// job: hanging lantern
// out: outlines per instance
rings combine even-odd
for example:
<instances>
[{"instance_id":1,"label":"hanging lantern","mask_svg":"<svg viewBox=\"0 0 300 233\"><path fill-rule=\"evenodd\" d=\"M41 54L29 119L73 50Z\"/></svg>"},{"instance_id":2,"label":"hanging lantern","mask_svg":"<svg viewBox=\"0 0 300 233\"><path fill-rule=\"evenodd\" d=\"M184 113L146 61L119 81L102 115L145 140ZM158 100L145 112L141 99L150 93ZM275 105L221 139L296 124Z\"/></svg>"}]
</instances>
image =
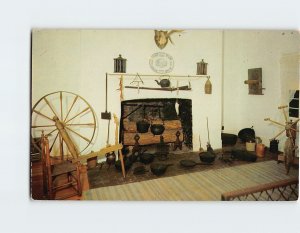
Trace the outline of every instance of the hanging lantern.
<instances>
[{"instance_id":1,"label":"hanging lantern","mask_svg":"<svg viewBox=\"0 0 300 233\"><path fill-rule=\"evenodd\" d=\"M212 85L210 81L210 77L208 77L206 82L205 85L205 94L211 94L212 92Z\"/></svg>"},{"instance_id":2,"label":"hanging lantern","mask_svg":"<svg viewBox=\"0 0 300 233\"><path fill-rule=\"evenodd\" d=\"M203 59L202 58L201 62L198 62L197 65L197 75L207 75L207 64L209 63L205 63Z\"/></svg>"},{"instance_id":3,"label":"hanging lantern","mask_svg":"<svg viewBox=\"0 0 300 233\"><path fill-rule=\"evenodd\" d=\"M114 58L114 72L117 73L126 73L126 63L127 59L122 58L121 53L118 58Z\"/></svg>"}]
</instances>

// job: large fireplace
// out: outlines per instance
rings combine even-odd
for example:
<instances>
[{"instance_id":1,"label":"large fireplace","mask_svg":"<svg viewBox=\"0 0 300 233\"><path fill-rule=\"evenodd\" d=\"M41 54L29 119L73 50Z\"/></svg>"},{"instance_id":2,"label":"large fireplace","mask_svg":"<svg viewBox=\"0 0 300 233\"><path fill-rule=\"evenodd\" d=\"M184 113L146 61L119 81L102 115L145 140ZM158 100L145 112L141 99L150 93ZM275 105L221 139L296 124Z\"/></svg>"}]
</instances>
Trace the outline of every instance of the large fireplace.
<instances>
[{"instance_id":1,"label":"large fireplace","mask_svg":"<svg viewBox=\"0 0 300 233\"><path fill-rule=\"evenodd\" d=\"M149 149L149 148L154 146L164 152L164 148L167 147L174 151L179 151L183 148L186 150L191 150L193 146L192 134L192 101L189 99L165 98L161 98L159 99L139 99L122 101L121 108L120 139L124 146L136 149L136 147ZM161 128L163 132L160 132Z\"/></svg>"}]
</instances>

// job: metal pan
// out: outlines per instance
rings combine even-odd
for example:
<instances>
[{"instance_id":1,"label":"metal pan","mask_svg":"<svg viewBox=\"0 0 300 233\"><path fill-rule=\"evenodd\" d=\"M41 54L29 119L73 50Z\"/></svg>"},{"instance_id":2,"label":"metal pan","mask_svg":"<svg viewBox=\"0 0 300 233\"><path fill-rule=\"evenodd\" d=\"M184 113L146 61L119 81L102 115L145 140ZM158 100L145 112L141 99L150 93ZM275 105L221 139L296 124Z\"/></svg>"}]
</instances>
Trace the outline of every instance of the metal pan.
<instances>
[{"instance_id":1,"label":"metal pan","mask_svg":"<svg viewBox=\"0 0 300 233\"><path fill-rule=\"evenodd\" d=\"M192 160L180 160L180 165L187 168L191 168L197 165L211 165L213 164L203 163L198 163Z\"/></svg>"},{"instance_id":2,"label":"metal pan","mask_svg":"<svg viewBox=\"0 0 300 233\"><path fill-rule=\"evenodd\" d=\"M166 164L154 163L150 165L150 167L151 171L154 175L159 176L163 175L166 171L168 167L174 165L172 164Z\"/></svg>"}]
</instances>

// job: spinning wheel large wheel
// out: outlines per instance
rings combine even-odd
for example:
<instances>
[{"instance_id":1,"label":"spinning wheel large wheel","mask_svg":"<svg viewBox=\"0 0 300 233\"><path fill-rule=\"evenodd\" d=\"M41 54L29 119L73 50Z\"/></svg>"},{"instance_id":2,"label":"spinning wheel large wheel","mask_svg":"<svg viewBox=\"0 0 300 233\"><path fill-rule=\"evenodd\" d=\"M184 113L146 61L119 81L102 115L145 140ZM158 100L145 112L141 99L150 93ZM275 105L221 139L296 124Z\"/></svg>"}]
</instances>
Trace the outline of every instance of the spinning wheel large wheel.
<instances>
[{"instance_id":1,"label":"spinning wheel large wheel","mask_svg":"<svg viewBox=\"0 0 300 233\"><path fill-rule=\"evenodd\" d=\"M41 137L42 131L46 137L47 135L49 140L50 150L52 156L59 156L63 159L67 159L74 156L74 154L70 148L67 141L63 140L61 133L61 126L74 146L77 156L79 155L92 144L95 135L96 127L96 119L94 111L87 101L80 96L71 92L61 91L57 91L44 96L33 106L31 114L31 142L35 148L39 148L39 138Z\"/></svg>"}]
</instances>

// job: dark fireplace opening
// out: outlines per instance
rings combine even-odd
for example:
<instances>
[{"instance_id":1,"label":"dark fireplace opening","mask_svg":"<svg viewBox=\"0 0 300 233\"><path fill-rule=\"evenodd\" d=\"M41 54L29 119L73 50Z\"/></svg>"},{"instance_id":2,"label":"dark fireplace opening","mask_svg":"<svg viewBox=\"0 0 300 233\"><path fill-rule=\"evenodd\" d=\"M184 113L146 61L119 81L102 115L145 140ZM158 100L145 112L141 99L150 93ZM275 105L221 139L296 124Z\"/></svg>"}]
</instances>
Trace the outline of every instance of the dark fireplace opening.
<instances>
[{"instance_id":1,"label":"dark fireplace opening","mask_svg":"<svg viewBox=\"0 0 300 233\"><path fill-rule=\"evenodd\" d=\"M157 99L139 99L123 101L121 103L120 139L124 147L133 147L133 153L135 149L140 150L140 148L155 146L158 148L163 148L165 144L172 150L182 150L182 146L190 150L193 148L192 139L192 100L188 99L172 98L161 98ZM163 132L161 135L159 131L162 124ZM141 131L140 122L143 121L142 127L143 131Z\"/></svg>"}]
</instances>

